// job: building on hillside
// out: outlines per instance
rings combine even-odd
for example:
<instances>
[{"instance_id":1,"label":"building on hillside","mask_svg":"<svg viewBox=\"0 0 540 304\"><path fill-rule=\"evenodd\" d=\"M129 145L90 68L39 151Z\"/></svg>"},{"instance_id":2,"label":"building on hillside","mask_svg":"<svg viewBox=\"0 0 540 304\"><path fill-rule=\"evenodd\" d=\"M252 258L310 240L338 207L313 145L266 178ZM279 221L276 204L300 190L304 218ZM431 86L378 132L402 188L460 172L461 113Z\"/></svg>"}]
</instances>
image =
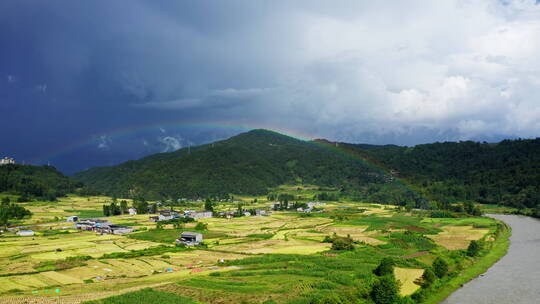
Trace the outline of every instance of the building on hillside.
<instances>
[{"instance_id":1,"label":"building on hillside","mask_svg":"<svg viewBox=\"0 0 540 304\"><path fill-rule=\"evenodd\" d=\"M160 221L164 221L173 219L178 218L180 217L178 212L173 210L163 210L159 212L158 219Z\"/></svg>"},{"instance_id":2,"label":"building on hillside","mask_svg":"<svg viewBox=\"0 0 540 304\"><path fill-rule=\"evenodd\" d=\"M154 222L158 222L159 220L159 216L150 216L149 219L149 221Z\"/></svg>"},{"instance_id":3,"label":"building on hillside","mask_svg":"<svg viewBox=\"0 0 540 304\"><path fill-rule=\"evenodd\" d=\"M9 157L5 157L0 159L0 167L1 165L16 164L15 159Z\"/></svg>"},{"instance_id":4,"label":"building on hillside","mask_svg":"<svg viewBox=\"0 0 540 304\"><path fill-rule=\"evenodd\" d=\"M34 236L35 234L36 233L32 230L19 230L16 234L19 236Z\"/></svg>"},{"instance_id":5,"label":"building on hillside","mask_svg":"<svg viewBox=\"0 0 540 304\"><path fill-rule=\"evenodd\" d=\"M129 216L130 215L137 215L137 210L135 208L131 207L128 209Z\"/></svg>"},{"instance_id":6,"label":"building on hillside","mask_svg":"<svg viewBox=\"0 0 540 304\"><path fill-rule=\"evenodd\" d=\"M77 222L78 220L78 216L69 216L66 218L66 222Z\"/></svg>"},{"instance_id":7,"label":"building on hillside","mask_svg":"<svg viewBox=\"0 0 540 304\"><path fill-rule=\"evenodd\" d=\"M202 211L198 212L195 212L187 213L186 216L192 218L196 220L196 219L205 218L212 218L213 216L213 212L211 211Z\"/></svg>"},{"instance_id":8,"label":"building on hillside","mask_svg":"<svg viewBox=\"0 0 540 304\"><path fill-rule=\"evenodd\" d=\"M243 216L249 217L250 215L251 217L251 212L245 211L243 212Z\"/></svg>"},{"instance_id":9,"label":"building on hillside","mask_svg":"<svg viewBox=\"0 0 540 304\"><path fill-rule=\"evenodd\" d=\"M190 246L198 245L203 242L203 236L201 233L193 232L183 232L180 236L180 238L176 240L176 244L182 244Z\"/></svg>"}]
</instances>

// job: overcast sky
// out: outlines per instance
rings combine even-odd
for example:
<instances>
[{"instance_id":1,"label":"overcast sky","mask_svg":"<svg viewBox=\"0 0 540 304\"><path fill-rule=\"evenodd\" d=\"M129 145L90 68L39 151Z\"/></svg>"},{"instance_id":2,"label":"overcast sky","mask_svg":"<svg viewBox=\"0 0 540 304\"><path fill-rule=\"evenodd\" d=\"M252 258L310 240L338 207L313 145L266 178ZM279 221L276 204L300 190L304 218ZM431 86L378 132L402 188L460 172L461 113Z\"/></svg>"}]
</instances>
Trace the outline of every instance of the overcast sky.
<instances>
[{"instance_id":1,"label":"overcast sky","mask_svg":"<svg viewBox=\"0 0 540 304\"><path fill-rule=\"evenodd\" d=\"M223 138L250 128L265 127L307 138L322 138L353 142L411 144L450 140L498 140L504 138L535 137L540 134L540 8L534 0L340 1L255 1L186 1L80 0L34 1L0 0L0 157L7 155L32 162L54 161L63 170L71 172L95 165L106 165L132 158ZM205 127L180 127L203 123Z\"/></svg>"}]
</instances>

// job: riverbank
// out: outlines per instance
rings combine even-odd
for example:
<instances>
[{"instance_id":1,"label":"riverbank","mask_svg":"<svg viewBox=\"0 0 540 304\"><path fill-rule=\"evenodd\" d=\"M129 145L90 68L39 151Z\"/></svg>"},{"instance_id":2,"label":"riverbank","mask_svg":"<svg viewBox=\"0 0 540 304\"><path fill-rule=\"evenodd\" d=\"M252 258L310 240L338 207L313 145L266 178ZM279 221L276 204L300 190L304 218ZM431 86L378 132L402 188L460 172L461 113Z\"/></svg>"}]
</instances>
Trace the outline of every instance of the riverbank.
<instances>
[{"instance_id":1,"label":"riverbank","mask_svg":"<svg viewBox=\"0 0 540 304\"><path fill-rule=\"evenodd\" d=\"M505 256L510 245L511 227L499 220L502 227L492 244L492 247L488 253L473 264L465 269L457 276L444 283L444 286L438 289L427 297L423 303L430 304L436 304L441 302L466 283L476 278L487 271L492 266L504 256Z\"/></svg>"}]
</instances>

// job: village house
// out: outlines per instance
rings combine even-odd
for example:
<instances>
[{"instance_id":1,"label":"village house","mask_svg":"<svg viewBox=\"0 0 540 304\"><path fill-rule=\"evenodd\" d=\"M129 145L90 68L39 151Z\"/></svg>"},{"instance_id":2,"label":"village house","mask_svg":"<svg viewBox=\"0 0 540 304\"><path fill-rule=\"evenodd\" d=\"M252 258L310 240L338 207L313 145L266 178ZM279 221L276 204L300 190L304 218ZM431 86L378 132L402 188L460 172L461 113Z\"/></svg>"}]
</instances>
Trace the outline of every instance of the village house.
<instances>
[{"instance_id":1,"label":"village house","mask_svg":"<svg viewBox=\"0 0 540 304\"><path fill-rule=\"evenodd\" d=\"M308 202L307 205L309 208L313 208L313 207L326 205L326 203L320 202Z\"/></svg>"},{"instance_id":2,"label":"village house","mask_svg":"<svg viewBox=\"0 0 540 304\"><path fill-rule=\"evenodd\" d=\"M272 214L270 213L272 212L263 209L257 209L256 211L256 215L259 216L263 216Z\"/></svg>"},{"instance_id":3,"label":"village house","mask_svg":"<svg viewBox=\"0 0 540 304\"><path fill-rule=\"evenodd\" d=\"M158 222L159 220L159 216L150 216L149 219L149 221L154 222Z\"/></svg>"},{"instance_id":4,"label":"village house","mask_svg":"<svg viewBox=\"0 0 540 304\"><path fill-rule=\"evenodd\" d=\"M99 228L108 226L112 224L110 221L98 219L83 219L81 220L75 224L75 228L79 230L91 231L95 231Z\"/></svg>"},{"instance_id":5,"label":"village house","mask_svg":"<svg viewBox=\"0 0 540 304\"><path fill-rule=\"evenodd\" d=\"M213 216L213 212L211 211L198 211L200 212L195 212L187 213L186 216L192 218L196 220L196 219L205 218L212 218Z\"/></svg>"},{"instance_id":6,"label":"village house","mask_svg":"<svg viewBox=\"0 0 540 304\"><path fill-rule=\"evenodd\" d=\"M77 222L78 220L78 216L69 216L66 218L66 222Z\"/></svg>"},{"instance_id":7,"label":"village house","mask_svg":"<svg viewBox=\"0 0 540 304\"><path fill-rule=\"evenodd\" d=\"M15 160L13 158L7 157L5 157L0 159L0 166L2 165L15 164Z\"/></svg>"},{"instance_id":8,"label":"village house","mask_svg":"<svg viewBox=\"0 0 540 304\"><path fill-rule=\"evenodd\" d=\"M16 234L19 236L34 236L35 234L36 233L32 230L19 230Z\"/></svg>"},{"instance_id":9,"label":"village house","mask_svg":"<svg viewBox=\"0 0 540 304\"><path fill-rule=\"evenodd\" d=\"M245 211L244 213L243 211L243 216L249 217L250 215L251 217L251 213L247 211Z\"/></svg>"},{"instance_id":10,"label":"village house","mask_svg":"<svg viewBox=\"0 0 540 304\"><path fill-rule=\"evenodd\" d=\"M137 210L135 208L131 207L128 209L129 216L130 215L137 215Z\"/></svg>"},{"instance_id":11,"label":"village house","mask_svg":"<svg viewBox=\"0 0 540 304\"><path fill-rule=\"evenodd\" d=\"M75 224L76 229L80 230L89 231L94 231L98 233L105 234L122 234L129 233L134 231L134 229L130 227L112 224L110 221L98 219L83 219Z\"/></svg>"},{"instance_id":12,"label":"village house","mask_svg":"<svg viewBox=\"0 0 540 304\"><path fill-rule=\"evenodd\" d=\"M107 225L109 226L104 226L97 228L96 229L97 232L103 234L115 234L119 235L129 233L134 231L134 229L130 227L118 225Z\"/></svg>"},{"instance_id":13,"label":"village house","mask_svg":"<svg viewBox=\"0 0 540 304\"><path fill-rule=\"evenodd\" d=\"M182 244L186 245L191 246L199 245L203 240L203 236L201 233L193 232L183 232L180 236L180 238L176 240L176 244Z\"/></svg>"},{"instance_id":14,"label":"village house","mask_svg":"<svg viewBox=\"0 0 540 304\"><path fill-rule=\"evenodd\" d=\"M164 221L173 219L178 218L180 217L178 212L173 210L163 210L159 212L158 219L160 221Z\"/></svg>"},{"instance_id":15,"label":"village house","mask_svg":"<svg viewBox=\"0 0 540 304\"><path fill-rule=\"evenodd\" d=\"M228 211L224 212L220 212L218 213L218 217L230 218L234 217L235 212L233 211Z\"/></svg>"}]
</instances>

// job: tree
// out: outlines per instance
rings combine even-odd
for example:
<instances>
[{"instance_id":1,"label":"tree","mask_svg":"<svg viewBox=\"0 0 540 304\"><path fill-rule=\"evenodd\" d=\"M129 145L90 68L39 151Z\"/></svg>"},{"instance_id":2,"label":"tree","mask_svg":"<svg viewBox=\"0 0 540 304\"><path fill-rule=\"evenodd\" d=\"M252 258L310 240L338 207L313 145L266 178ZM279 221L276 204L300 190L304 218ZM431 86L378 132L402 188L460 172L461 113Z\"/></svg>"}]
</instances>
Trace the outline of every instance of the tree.
<instances>
[{"instance_id":1,"label":"tree","mask_svg":"<svg viewBox=\"0 0 540 304\"><path fill-rule=\"evenodd\" d=\"M178 229L183 228L184 225L183 224L179 219L173 219L175 220L171 220L174 229Z\"/></svg>"},{"instance_id":2,"label":"tree","mask_svg":"<svg viewBox=\"0 0 540 304\"><path fill-rule=\"evenodd\" d=\"M57 201L57 195L56 191L52 190L48 190L45 196L45 197L47 201L51 201L52 202Z\"/></svg>"},{"instance_id":3,"label":"tree","mask_svg":"<svg viewBox=\"0 0 540 304\"><path fill-rule=\"evenodd\" d=\"M0 225L6 227L7 229L7 226L10 222L10 220L15 219L21 219L27 216L31 216L32 214L29 210L25 208L15 204L4 204L0 205Z\"/></svg>"},{"instance_id":4,"label":"tree","mask_svg":"<svg viewBox=\"0 0 540 304\"><path fill-rule=\"evenodd\" d=\"M3 197L1 203L3 205L7 205L11 202L9 197Z\"/></svg>"},{"instance_id":5,"label":"tree","mask_svg":"<svg viewBox=\"0 0 540 304\"><path fill-rule=\"evenodd\" d=\"M348 236L346 237L336 237L332 239L332 247L330 247L334 250L353 250L354 248L352 237Z\"/></svg>"},{"instance_id":6,"label":"tree","mask_svg":"<svg viewBox=\"0 0 540 304\"><path fill-rule=\"evenodd\" d=\"M381 261L379 265L374 269L373 273L378 276L383 276L391 274L393 274L394 268L394 263L393 259L389 257L384 257Z\"/></svg>"},{"instance_id":7,"label":"tree","mask_svg":"<svg viewBox=\"0 0 540 304\"><path fill-rule=\"evenodd\" d=\"M445 276L447 274L448 270L448 265L446 261L442 258L441 257L437 257L434 261L432 267L433 267L433 271L436 275L437 277L441 278Z\"/></svg>"},{"instance_id":8,"label":"tree","mask_svg":"<svg viewBox=\"0 0 540 304\"><path fill-rule=\"evenodd\" d=\"M120 203L120 208L121 214L127 214L128 212L128 205L126 200L122 200Z\"/></svg>"},{"instance_id":9,"label":"tree","mask_svg":"<svg viewBox=\"0 0 540 304\"><path fill-rule=\"evenodd\" d=\"M103 205L103 213L105 217L111 216L110 215L110 207L107 205Z\"/></svg>"},{"instance_id":10,"label":"tree","mask_svg":"<svg viewBox=\"0 0 540 304\"><path fill-rule=\"evenodd\" d=\"M147 214L148 212L148 203L145 201L136 200L135 202L134 200L133 206L137 211L138 214Z\"/></svg>"},{"instance_id":11,"label":"tree","mask_svg":"<svg viewBox=\"0 0 540 304\"><path fill-rule=\"evenodd\" d=\"M374 303L379 304L396 304L399 300L399 289L400 285L398 281L394 278L393 274L380 277L374 284L370 293L370 296Z\"/></svg>"},{"instance_id":12,"label":"tree","mask_svg":"<svg viewBox=\"0 0 540 304\"><path fill-rule=\"evenodd\" d=\"M478 255L480 251L482 246L481 247L480 241L472 240L469 245L467 249L467 255L471 257L474 257Z\"/></svg>"},{"instance_id":13,"label":"tree","mask_svg":"<svg viewBox=\"0 0 540 304\"><path fill-rule=\"evenodd\" d=\"M156 214L157 212L157 204L153 203L155 204L152 204L151 203L149 212L153 214Z\"/></svg>"},{"instance_id":14,"label":"tree","mask_svg":"<svg viewBox=\"0 0 540 304\"><path fill-rule=\"evenodd\" d=\"M437 278L437 277L431 268L426 268L428 269L425 269L423 274L422 277L422 287L424 287L425 288L430 286Z\"/></svg>"},{"instance_id":15,"label":"tree","mask_svg":"<svg viewBox=\"0 0 540 304\"><path fill-rule=\"evenodd\" d=\"M196 226L195 225L195 230L204 231L202 230L207 230L208 226L208 224L202 222L198 222Z\"/></svg>"},{"instance_id":16,"label":"tree","mask_svg":"<svg viewBox=\"0 0 540 304\"><path fill-rule=\"evenodd\" d=\"M120 207L117 206L115 202L112 202L110 205L110 215L120 215L121 213Z\"/></svg>"},{"instance_id":17,"label":"tree","mask_svg":"<svg viewBox=\"0 0 540 304\"><path fill-rule=\"evenodd\" d=\"M213 206L213 205L212 201L208 198L206 198L205 202L204 207L206 211L212 211L212 212L214 211Z\"/></svg>"}]
</instances>

